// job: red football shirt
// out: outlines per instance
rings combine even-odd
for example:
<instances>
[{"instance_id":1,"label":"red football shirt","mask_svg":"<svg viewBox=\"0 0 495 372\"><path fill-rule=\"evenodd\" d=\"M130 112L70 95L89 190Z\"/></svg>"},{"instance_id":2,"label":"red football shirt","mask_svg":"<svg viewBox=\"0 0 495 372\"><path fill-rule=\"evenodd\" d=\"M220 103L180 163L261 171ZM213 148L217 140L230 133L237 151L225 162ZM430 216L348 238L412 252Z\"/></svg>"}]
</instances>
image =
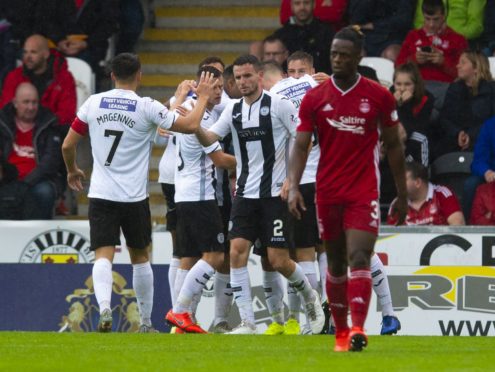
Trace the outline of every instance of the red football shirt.
<instances>
[{"instance_id":1,"label":"red football shirt","mask_svg":"<svg viewBox=\"0 0 495 372\"><path fill-rule=\"evenodd\" d=\"M35 157L33 141L33 127L29 130L24 130L18 125L16 125L16 135L8 161L13 164L15 164L18 170L18 179L21 180L25 178L36 166L36 162Z\"/></svg>"},{"instance_id":2,"label":"red football shirt","mask_svg":"<svg viewBox=\"0 0 495 372\"><path fill-rule=\"evenodd\" d=\"M450 215L461 210L459 203L455 195L450 188L440 185L434 185L429 182L427 196L425 201L421 206L419 210L413 209L410 203L405 223L407 225L448 225L447 220ZM387 218L388 224L395 224L397 221L396 217L391 217L391 210L396 201L395 198L391 205Z\"/></svg>"},{"instance_id":3,"label":"red football shirt","mask_svg":"<svg viewBox=\"0 0 495 372\"><path fill-rule=\"evenodd\" d=\"M299 114L301 122L297 129L299 131L313 131L316 126L321 152L317 173L316 188L316 203L331 204L359 201L367 202L378 199L380 178L379 165L379 125L390 127L398 124L394 98L387 89L372 80L359 76L356 84L345 92L336 86L332 78L307 92L301 103Z\"/></svg>"}]
</instances>

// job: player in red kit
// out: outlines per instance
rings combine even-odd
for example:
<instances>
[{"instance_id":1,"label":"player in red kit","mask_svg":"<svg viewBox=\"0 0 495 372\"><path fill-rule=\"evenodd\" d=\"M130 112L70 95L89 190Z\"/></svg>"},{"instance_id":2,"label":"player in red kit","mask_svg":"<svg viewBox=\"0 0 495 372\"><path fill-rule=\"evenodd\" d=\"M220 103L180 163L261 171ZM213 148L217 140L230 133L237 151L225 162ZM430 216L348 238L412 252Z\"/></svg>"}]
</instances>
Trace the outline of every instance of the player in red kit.
<instances>
[{"instance_id":1,"label":"player in red kit","mask_svg":"<svg viewBox=\"0 0 495 372\"><path fill-rule=\"evenodd\" d=\"M398 193L395 209L399 224L403 224L407 211L404 156L399 140L397 128L397 116L393 97L384 87L359 75L357 71L364 39L360 31L348 26L337 33L332 43L330 60L332 65L333 74L329 80L308 91L301 104L299 114L301 122L297 129L296 142L291 155L289 170L289 211L298 218L305 207L299 188L300 178L305 166L312 133L316 129L321 150L316 182L316 199L319 229L327 251L328 267L326 288L330 306L336 327L336 342L335 351L359 351L367 345L367 338L363 330L371 296L372 282L370 270L370 261L379 227L379 141L380 133L385 145ZM352 328L348 326L347 320L348 308L351 314Z\"/></svg>"}]
</instances>

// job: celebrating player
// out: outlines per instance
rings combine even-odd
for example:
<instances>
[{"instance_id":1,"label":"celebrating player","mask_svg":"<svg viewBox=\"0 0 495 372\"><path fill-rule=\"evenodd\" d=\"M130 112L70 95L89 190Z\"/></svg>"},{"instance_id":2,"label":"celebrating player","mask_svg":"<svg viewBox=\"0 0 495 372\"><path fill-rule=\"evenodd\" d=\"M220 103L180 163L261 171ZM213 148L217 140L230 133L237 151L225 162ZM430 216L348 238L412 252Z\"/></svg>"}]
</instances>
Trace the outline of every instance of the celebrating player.
<instances>
[{"instance_id":1,"label":"celebrating player","mask_svg":"<svg viewBox=\"0 0 495 372\"><path fill-rule=\"evenodd\" d=\"M76 149L79 142L89 131L93 158L93 168L88 196L90 201L89 214L91 249L95 251L95 262L93 266L93 284L100 311L99 332L110 332L112 324L111 297L113 280L112 275L112 264L116 245L120 244L120 228L124 235L133 267L133 285L141 318L140 332L147 333L152 332L151 315L153 300L153 272L149 261L148 246L151 241L151 224L147 190L149 161L153 139L156 133L157 126L177 132L191 133L196 130L203 116L215 80L209 73L202 75L196 91L198 98L195 108L188 116L182 117L151 98L141 98L135 92L141 79L141 64L138 56L124 52L113 59L111 77L115 84L115 89L90 96L81 107L62 146L62 151L68 174L68 184L74 191L81 191L84 172L76 166Z\"/></svg>"}]
</instances>

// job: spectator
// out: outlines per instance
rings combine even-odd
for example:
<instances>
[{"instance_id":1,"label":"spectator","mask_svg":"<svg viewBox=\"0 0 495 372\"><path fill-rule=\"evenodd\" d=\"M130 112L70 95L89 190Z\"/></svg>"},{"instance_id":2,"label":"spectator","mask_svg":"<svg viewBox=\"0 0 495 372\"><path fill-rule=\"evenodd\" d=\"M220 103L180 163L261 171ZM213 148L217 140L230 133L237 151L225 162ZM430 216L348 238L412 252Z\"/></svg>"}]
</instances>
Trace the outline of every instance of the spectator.
<instances>
[{"instance_id":1,"label":"spectator","mask_svg":"<svg viewBox=\"0 0 495 372\"><path fill-rule=\"evenodd\" d=\"M142 31L145 18L143 8L140 0L121 0L120 3L119 31L117 37L117 41L115 53L117 55L121 53L128 52L134 53L135 46Z\"/></svg>"},{"instance_id":2,"label":"spectator","mask_svg":"<svg viewBox=\"0 0 495 372\"><path fill-rule=\"evenodd\" d=\"M484 123L479 134L479 137L474 148L474 153L473 160L471 164L471 176L464 182L462 199L463 205L463 211L467 219L469 220L474 196L478 186L485 182L492 183L495 181L495 117L492 117Z\"/></svg>"},{"instance_id":3,"label":"spectator","mask_svg":"<svg viewBox=\"0 0 495 372\"><path fill-rule=\"evenodd\" d=\"M75 22L74 31L66 28L64 38L56 44L60 52L67 56L73 56L82 59L88 63L96 74L100 69L100 61L104 61L108 47L108 39L117 29L118 24L119 8L118 0L108 0L104 1L96 0L65 0L70 4L68 17L73 18Z\"/></svg>"},{"instance_id":4,"label":"spectator","mask_svg":"<svg viewBox=\"0 0 495 372\"><path fill-rule=\"evenodd\" d=\"M291 0L291 8L294 15L286 22L283 27L274 32L274 36L282 40L289 50L289 55L296 51L301 50L306 52L313 56L315 70L318 72L330 73L331 69L330 62L330 48L335 32L330 26L312 15L315 5L315 0Z\"/></svg>"},{"instance_id":5,"label":"spectator","mask_svg":"<svg viewBox=\"0 0 495 372\"><path fill-rule=\"evenodd\" d=\"M456 197L451 189L445 186L439 185L434 185L429 182L428 169L420 163L414 162L406 163L406 182L409 206L405 224L408 225L465 225L465 220ZM395 217L392 216L391 212L397 199L392 202L387 219L388 224L393 225L397 222Z\"/></svg>"},{"instance_id":6,"label":"spectator","mask_svg":"<svg viewBox=\"0 0 495 372\"><path fill-rule=\"evenodd\" d=\"M284 43L278 38L273 35L266 37L263 43L263 56L262 60L264 61L273 60L277 62L283 69L285 72L287 69L287 63L286 61L289 55L289 52L286 47Z\"/></svg>"},{"instance_id":7,"label":"spectator","mask_svg":"<svg viewBox=\"0 0 495 372\"><path fill-rule=\"evenodd\" d=\"M326 0L316 0L313 15L322 21L331 25L335 30L339 30L347 24L343 18L347 7L347 0L334 0L330 1ZM280 22L283 26L293 15L290 0L282 0L280 11Z\"/></svg>"},{"instance_id":8,"label":"spectator","mask_svg":"<svg viewBox=\"0 0 495 372\"><path fill-rule=\"evenodd\" d=\"M490 70L488 59L482 52L467 50L461 54L457 67L458 79L449 85L440 115L440 123L443 133L442 140L438 142L436 153L440 154L453 151L473 151L480 130L484 122L489 118L495 115L495 86Z\"/></svg>"},{"instance_id":9,"label":"spectator","mask_svg":"<svg viewBox=\"0 0 495 372\"><path fill-rule=\"evenodd\" d=\"M33 209L32 219L52 219L54 202L56 197L56 184L58 180L57 174L61 161L61 142L57 124L58 118L46 108L40 105L37 90L31 83L24 82L17 87L14 100L3 108L0 112L0 148L6 158L17 167L19 180L27 184L30 188L29 192L36 204L29 207Z\"/></svg>"},{"instance_id":10,"label":"spectator","mask_svg":"<svg viewBox=\"0 0 495 372\"><path fill-rule=\"evenodd\" d=\"M423 80L428 81L452 82L457 76L456 66L460 55L462 51L468 48L467 40L461 35L457 33L445 24L445 10L442 0L423 0L422 9L424 20L423 27L417 30L413 30L408 33L397 58L395 62L396 67L406 62L411 59L418 64ZM432 93L436 96L435 92Z\"/></svg>"},{"instance_id":11,"label":"spectator","mask_svg":"<svg viewBox=\"0 0 495 372\"><path fill-rule=\"evenodd\" d=\"M481 46L484 53L488 56L495 56L495 22L492 21L495 19L495 1L491 0L486 3L484 15L484 19L483 32L480 38Z\"/></svg>"},{"instance_id":12,"label":"spectator","mask_svg":"<svg viewBox=\"0 0 495 372\"><path fill-rule=\"evenodd\" d=\"M474 199L469 221L471 225L495 225L495 183L491 182L491 183L482 184L477 188L476 193Z\"/></svg>"},{"instance_id":13,"label":"spectator","mask_svg":"<svg viewBox=\"0 0 495 372\"><path fill-rule=\"evenodd\" d=\"M6 161L4 157L0 153L0 220L22 220L31 218L32 205L30 199L29 190L29 186L26 184L17 180L18 176L18 172L16 166Z\"/></svg>"},{"instance_id":14,"label":"spectator","mask_svg":"<svg viewBox=\"0 0 495 372\"><path fill-rule=\"evenodd\" d=\"M367 56L376 56L385 58L395 61L400 51L402 42L409 31L412 27L414 12L414 1L408 0L397 0L393 1L389 0L349 0L348 12L350 23L359 25L366 37L365 48Z\"/></svg>"},{"instance_id":15,"label":"spectator","mask_svg":"<svg viewBox=\"0 0 495 372\"><path fill-rule=\"evenodd\" d=\"M405 149L406 161L418 161L428 168L430 159L429 154L430 118L432 113L434 100L433 96L424 87L424 83L418 68L413 62L409 62L400 66L395 70L393 80L393 85L390 89L395 99L399 121L403 126L407 134L405 144Z\"/></svg>"},{"instance_id":16,"label":"spectator","mask_svg":"<svg viewBox=\"0 0 495 372\"><path fill-rule=\"evenodd\" d=\"M73 75L68 71L66 59L56 51L50 52L46 38L40 35L32 35L25 41L24 50L23 65L10 72L6 77L0 101L0 109L2 108L14 98L17 87L24 82L31 82L37 89L39 97L41 97L41 104L50 110L59 117L59 125L70 124L75 117L76 107L76 89Z\"/></svg>"},{"instance_id":17,"label":"spectator","mask_svg":"<svg viewBox=\"0 0 495 372\"><path fill-rule=\"evenodd\" d=\"M7 11L4 7L3 2L0 6L0 74L0 89L1 89L3 81L7 74L9 72L15 68L17 47L12 41L12 28L10 23L7 19Z\"/></svg>"},{"instance_id":18,"label":"spectator","mask_svg":"<svg viewBox=\"0 0 495 372\"><path fill-rule=\"evenodd\" d=\"M446 19L446 24L459 34L463 35L469 41L473 40L479 37L483 30L484 7L487 2L486 0L442 0L447 10ZM416 10L414 21L414 28L418 29L421 28L424 22L424 17L421 10L423 1L422 0L418 0Z\"/></svg>"}]
</instances>

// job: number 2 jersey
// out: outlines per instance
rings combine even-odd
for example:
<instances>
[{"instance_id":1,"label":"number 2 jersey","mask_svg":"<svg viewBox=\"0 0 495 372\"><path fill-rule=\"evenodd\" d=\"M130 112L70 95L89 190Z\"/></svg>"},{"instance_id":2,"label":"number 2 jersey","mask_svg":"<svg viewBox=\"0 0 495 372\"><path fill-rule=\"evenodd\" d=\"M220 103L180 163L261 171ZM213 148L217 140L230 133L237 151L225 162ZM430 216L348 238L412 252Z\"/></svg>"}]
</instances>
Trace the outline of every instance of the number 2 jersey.
<instances>
[{"instance_id":1,"label":"number 2 jersey","mask_svg":"<svg viewBox=\"0 0 495 372\"><path fill-rule=\"evenodd\" d=\"M394 98L389 91L377 83L359 75L356 83L346 91L342 91L334 82L333 76L325 82L307 92L301 103L299 114L300 124L296 130L301 131L312 131L316 128L318 133L320 148L320 160L318 166L316 185L316 203L321 204L335 204L356 201L366 201L378 199L380 178L379 165L379 124L384 127L394 126L398 124Z\"/></svg>"},{"instance_id":2,"label":"number 2 jersey","mask_svg":"<svg viewBox=\"0 0 495 372\"><path fill-rule=\"evenodd\" d=\"M148 182L149 162L153 140L158 126L168 129L172 126L178 116L175 112L171 112L159 102L147 97L140 97L132 90L115 89L90 96L78 111L77 116L72 125L72 129L84 136L89 130L93 159L93 166L88 197L120 202L136 202L146 199L148 195Z\"/></svg>"}]
</instances>

